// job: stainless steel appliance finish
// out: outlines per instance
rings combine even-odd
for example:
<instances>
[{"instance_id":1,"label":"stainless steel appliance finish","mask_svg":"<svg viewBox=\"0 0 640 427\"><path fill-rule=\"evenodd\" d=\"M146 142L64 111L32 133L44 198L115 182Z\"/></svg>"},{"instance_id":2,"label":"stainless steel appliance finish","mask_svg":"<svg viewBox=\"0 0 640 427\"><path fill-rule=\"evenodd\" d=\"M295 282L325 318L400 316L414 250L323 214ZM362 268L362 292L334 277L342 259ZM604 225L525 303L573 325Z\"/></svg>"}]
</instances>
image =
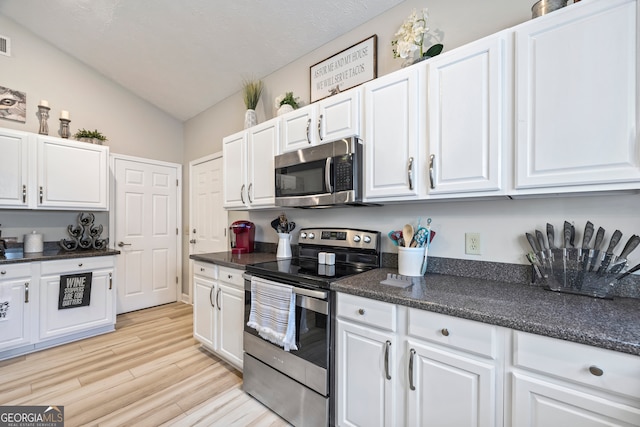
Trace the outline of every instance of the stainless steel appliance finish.
<instances>
[{"instance_id":1,"label":"stainless steel appliance finish","mask_svg":"<svg viewBox=\"0 0 640 427\"><path fill-rule=\"evenodd\" d=\"M380 266L380 232L337 228L307 228L300 231L298 258L256 264L247 266L245 276L244 376L243 389L291 423L297 426L328 426L333 416L332 354L333 340L333 319L332 306L334 298L329 288L329 283L337 278L362 272ZM254 276L292 286L296 297L296 343L299 349L286 352L280 347L260 337L256 330L247 326L251 304L251 280ZM336 265L318 265L318 253L323 251L335 253Z\"/></svg>"},{"instance_id":2,"label":"stainless steel appliance finish","mask_svg":"<svg viewBox=\"0 0 640 427\"><path fill-rule=\"evenodd\" d=\"M317 207L354 204L362 204L362 187L363 183L362 168L362 141L357 138L351 137L323 144L276 156L274 160L275 166L275 199L276 205L289 207Z\"/></svg>"}]
</instances>

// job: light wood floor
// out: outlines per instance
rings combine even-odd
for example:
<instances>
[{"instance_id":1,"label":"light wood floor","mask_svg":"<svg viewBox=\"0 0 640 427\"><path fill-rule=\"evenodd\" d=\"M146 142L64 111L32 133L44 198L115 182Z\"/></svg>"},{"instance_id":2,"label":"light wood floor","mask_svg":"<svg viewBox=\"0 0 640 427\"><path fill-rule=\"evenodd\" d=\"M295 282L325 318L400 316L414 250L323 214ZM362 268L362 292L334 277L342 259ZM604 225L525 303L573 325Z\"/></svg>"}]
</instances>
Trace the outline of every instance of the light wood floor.
<instances>
[{"instance_id":1,"label":"light wood floor","mask_svg":"<svg viewBox=\"0 0 640 427\"><path fill-rule=\"evenodd\" d=\"M0 362L0 405L64 405L65 426L289 426L287 423L241 390L242 378L241 373L203 349L192 337L192 306L181 303L174 303L118 316L115 332Z\"/></svg>"}]
</instances>

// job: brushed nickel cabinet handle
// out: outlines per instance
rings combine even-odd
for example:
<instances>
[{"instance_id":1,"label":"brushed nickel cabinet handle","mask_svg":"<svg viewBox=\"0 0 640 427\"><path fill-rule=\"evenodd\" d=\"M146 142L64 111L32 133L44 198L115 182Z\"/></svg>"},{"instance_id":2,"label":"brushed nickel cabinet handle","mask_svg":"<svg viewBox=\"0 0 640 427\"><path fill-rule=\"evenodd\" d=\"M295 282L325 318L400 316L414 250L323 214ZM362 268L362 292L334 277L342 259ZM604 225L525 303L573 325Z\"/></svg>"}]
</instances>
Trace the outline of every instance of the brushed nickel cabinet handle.
<instances>
[{"instance_id":1,"label":"brushed nickel cabinet handle","mask_svg":"<svg viewBox=\"0 0 640 427\"><path fill-rule=\"evenodd\" d=\"M435 163L435 155L432 154L430 157L429 168L430 189L435 189L435 177L434 173Z\"/></svg>"},{"instance_id":2,"label":"brushed nickel cabinet handle","mask_svg":"<svg viewBox=\"0 0 640 427\"><path fill-rule=\"evenodd\" d=\"M385 355L384 359L385 367L385 375L387 380L391 380L391 377L389 371L389 355L391 344L391 343L388 339L385 344Z\"/></svg>"},{"instance_id":3,"label":"brushed nickel cabinet handle","mask_svg":"<svg viewBox=\"0 0 640 427\"><path fill-rule=\"evenodd\" d=\"M322 113L319 117L318 126L318 134L321 141L323 140L322 127L323 117Z\"/></svg>"},{"instance_id":4,"label":"brushed nickel cabinet handle","mask_svg":"<svg viewBox=\"0 0 640 427\"><path fill-rule=\"evenodd\" d=\"M358 310L358 314L363 315L365 314L365 310L361 308L359 309Z\"/></svg>"},{"instance_id":5,"label":"brushed nickel cabinet handle","mask_svg":"<svg viewBox=\"0 0 640 427\"><path fill-rule=\"evenodd\" d=\"M244 191L245 187L244 183L241 188L240 195L241 197L241 201L244 205L245 204L244 195Z\"/></svg>"},{"instance_id":6,"label":"brushed nickel cabinet handle","mask_svg":"<svg viewBox=\"0 0 640 427\"><path fill-rule=\"evenodd\" d=\"M218 308L219 312L221 309L219 298L220 292L222 290L218 289L216 295L216 304Z\"/></svg>"},{"instance_id":7,"label":"brushed nickel cabinet handle","mask_svg":"<svg viewBox=\"0 0 640 427\"><path fill-rule=\"evenodd\" d=\"M249 202L250 203L254 202L253 201L251 198L252 185L254 184L250 183L248 188L247 190L247 194Z\"/></svg>"},{"instance_id":8,"label":"brushed nickel cabinet handle","mask_svg":"<svg viewBox=\"0 0 640 427\"><path fill-rule=\"evenodd\" d=\"M604 374L604 371L600 368L596 366L590 366L589 369L589 371L592 375L600 377L601 376Z\"/></svg>"},{"instance_id":9,"label":"brushed nickel cabinet handle","mask_svg":"<svg viewBox=\"0 0 640 427\"><path fill-rule=\"evenodd\" d=\"M29 303L29 282L25 282L25 303Z\"/></svg>"},{"instance_id":10,"label":"brushed nickel cabinet handle","mask_svg":"<svg viewBox=\"0 0 640 427\"><path fill-rule=\"evenodd\" d=\"M416 389L413 381L414 371L414 360L416 352L414 349L410 349L409 373L409 382L410 390L413 390L412 391Z\"/></svg>"},{"instance_id":11,"label":"brushed nickel cabinet handle","mask_svg":"<svg viewBox=\"0 0 640 427\"><path fill-rule=\"evenodd\" d=\"M79 263L78 266L78 267L82 267L83 265L83 263Z\"/></svg>"},{"instance_id":12,"label":"brushed nickel cabinet handle","mask_svg":"<svg viewBox=\"0 0 640 427\"><path fill-rule=\"evenodd\" d=\"M215 302L213 300L213 294L214 288L212 285L210 292L210 300L211 306L215 308Z\"/></svg>"},{"instance_id":13,"label":"brushed nickel cabinet handle","mask_svg":"<svg viewBox=\"0 0 640 427\"><path fill-rule=\"evenodd\" d=\"M307 122L306 133L306 137L309 144L311 144L310 134L311 118L309 118Z\"/></svg>"},{"instance_id":14,"label":"brushed nickel cabinet handle","mask_svg":"<svg viewBox=\"0 0 640 427\"><path fill-rule=\"evenodd\" d=\"M449 336L449 332L447 328L443 328L441 331L442 335L445 336Z\"/></svg>"},{"instance_id":15,"label":"brushed nickel cabinet handle","mask_svg":"<svg viewBox=\"0 0 640 427\"><path fill-rule=\"evenodd\" d=\"M409 184L409 189L413 191L413 164L414 158L410 157L408 161L407 170L407 176Z\"/></svg>"},{"instance_id":16,"label":"brushed nickel cabinet handle","mask_svg":"<svg viewBox=\"0 0 640 427\"><path fill-rule=\"evenodd\" d=\"M113 277L112 273L109 273L109 290L112 290L113 281Z\"/></svg>"},{"instance_id":17,"label":"brushed nickel cabinet handle","mask_svg":"<svg viewBox=\"0 0 640 427\"><path fill-rule=\"evenodd\" d=\"M23 185L22 187L22 191L23 203L26 203L27 193L26 185Z\"/></svg>"}]
</instances>

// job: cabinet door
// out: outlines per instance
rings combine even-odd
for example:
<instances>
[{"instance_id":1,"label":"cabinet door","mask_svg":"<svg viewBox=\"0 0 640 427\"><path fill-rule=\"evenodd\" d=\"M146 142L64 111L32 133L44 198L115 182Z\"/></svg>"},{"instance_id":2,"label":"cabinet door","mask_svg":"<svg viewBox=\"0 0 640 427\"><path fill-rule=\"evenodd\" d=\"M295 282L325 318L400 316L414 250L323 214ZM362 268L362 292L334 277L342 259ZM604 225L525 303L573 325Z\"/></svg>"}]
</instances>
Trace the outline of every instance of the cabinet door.
<instances>
[{"instance_id":1,"label":"cabinet door","mask_svg":"<svg viewBox=\"0 0 640 427\"><path fill-rule=\"evenodd\" d=\"M194 323L194 337L204 345L215 351L215 328L216 324L215 317L215 286L214 281L194 274L193 282L194 284L194 303L193 307Z\"/></svg>"},{"instance_id":2,"label":"cabinet door","mask_svg":"<svg viewBox=\"0 0 640 427\"><path fill-rule=\"evenodd\" d=\"M242 369L243 363L243 341L244 319L244 291L223 282L219 282L216 299L218 327L217 336L217 352L228 361L240 369Z\"/></svg>"},{"instance_id":3,"label":"cabinet door","mask_svg":"<svg viewBox=\"0 0 640 427\"><path fill-rule=\"evenodd\" d=\"M113 284L113 269L97 270L86 269L82 270L40 277L39 339L43 340L85 331L91 329L115 324L115 294L116 290ZM90 305L63 309L59 309L60 275L71 274L92 271Z\"/></svg>"},{"instance_id":4,"label":"cabinet door","mask_svg":"<svg viewBox=\"0 0 640 427\"><path fill-rule=\"evenodd\" d=\"M432 59L428 65L429 181L429 195L450 194L489 191L495 193L502 188L501 168L504 118L504 35L499 34L481 40Z\"/></svg>"},{"instance_id":5,"label":"cabinet door","mask_svg":"<svg viewBox=\"0 0 640 427\"><path fill-rule=\"evenodd\" d=\"M532 21L516 29L516 114L517 118L516 141L516 189L522 189L567 186L575 191L588 191L593 185L618 183L616 189L628 182L627 188L638 188L640 179L640 166L637 121L637 2L633 0L612 0L595 2L585 2ZM549 188L548 192L560 190Z\"/></svg>"},{"instance_id":6,"label":"cabinet door","mask_svg":"<svg viewBox=\"0 0 640 427\"><path fill-rule=\"evenodd\" d=\"M28 207L30 190L29 185L29 142L27 134L3 129L0 132L0 207L10 207L23 208Z\"/></svg>"},{"instance_id":7,"label":"cabinet door","mask_svg":"<svg viewBox=\"0 0 640 427\"><path fill-rule=\"evenodd\" d=\"M224 203L224 208L245 208L247 203L246 196L246 132L240 132L223 139Z\"/></svg>"},{"instance_id":8,"label":"cabinet door","mask_svg":"<svg viewBox=\"0 0 640 427\"><path fill-rule=\"evenodd\" d=\"M619 426L635 426L640 425L640 408L633 407L574 389L543 380L526 376L519 373L513 373L513 401L512 414L514 427L564 427L569 426L592 427Z\"/></svg>"},{"instance_id":9,"label":"cabinet door","mask_svg":"<svg viewBox=\"0 0 640 427\"><path fill-rule=\"evenodd\" d=\"M250 207L269 206L274 206L275 202L275 187L274 156L278 153L279 127L277 120L270 120L270 121L252 128L248 131L247 169L248 173L247 186L247 200Z\"/></svg>"},{"instance_id":10,"label":"cabinet door","mask_svg":"<svg viewBox=\"0 0 640 427\"><path fill-rule=\"evenodd\" d=\"M38 137L37 145L38 155L38 207L43 207L61 209L77 209L108 210L108 147L53 138Z\"/></svg>"},{"instance_id":11,"label":"cabinet door","mask_svg":"<svg viewBox=\"0 0 640 427\"><path fill-rule=\"evenodd\" d=\"M365 199L371 201L386 201L414 199L419 195L421 165L418 149L422 132L425 97L421 82L424 72L424 64L418 64L379 78L365 85L365 130L364 139L365 161Z\"/></svg>"},{"instance_id":12,"label":"cabinet door","mask_svg":"<svg viewBox=\"0 0 640 427\"><path fill-rule=\"evenodd\" d=\"M360 136L360 89L355 89L332 96L318 103L318 122L317 130L320 141L327 142L343 138L354 136Z\"/></svg>"},{"instance_id":13,"label":"cabinet door","mask_svg":"<svg viewBox=\"0 0 640 427\"><path fill-rule=\"evenodd\" d=\"M407 388L407 418L409 426L459 426L490 427L503 425L499 416L496 392L496 367L490 363L483 362L419 343L409 339L406 344L407 354L409 358L409 384Z\"/></svg>"},{"instance_id":14,"label":"cabinet door","mask_svg":"<svg viewBox=\"0 0 640 427\"><path fill-rule=\"evenodd\" d=\"M316 143L317 139L317 130L312 127L316 125L315 120L315 113L316 105L311 105L292 111L281 117L281 125L280 152L283 153L299 150L297 149L305 148Z\"/></svg>"},{"instance_id":15,"label":"cabinet door","mask_svg":"<svg viewBox=\"0 0 640 427\"><path fill-rule=\"evenodd\" d=\"M29 278L0 281L0 351L22 346L27 345L31 343L31 310L29 282Z\"/></svg>"},{"instance_id":16,"label":"cabinet door","mask_svg":"<svg viewBox=\"0 0 640 427\"><path fill-rule=\"evenodd\" d=\"M397 410L395 406L396 384L398 380L392 367L397 363L395 338L393 334L338 319L336 336L337 384L336 397L337 417L336 424L340 426L396 426Z\"/></svg>"}]
</instances>

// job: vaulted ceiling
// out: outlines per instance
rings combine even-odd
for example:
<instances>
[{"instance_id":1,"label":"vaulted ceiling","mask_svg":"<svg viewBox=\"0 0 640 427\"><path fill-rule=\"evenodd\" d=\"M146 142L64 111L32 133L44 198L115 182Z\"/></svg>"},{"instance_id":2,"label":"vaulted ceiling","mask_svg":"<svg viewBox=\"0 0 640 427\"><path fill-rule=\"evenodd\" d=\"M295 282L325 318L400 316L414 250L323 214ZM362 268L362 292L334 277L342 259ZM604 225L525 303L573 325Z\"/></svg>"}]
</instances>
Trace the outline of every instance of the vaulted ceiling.
<instances>
[{"instance_id":1,"label":"vaulted ceiling","mask_svg":"<svg viewBox=\"0 0 640 427\"><path fill-rule=\"evenodd\" d=\"M405 0L232 0L228 1L204 0L0 0L0 12L47 41L178 119L187 120L239 90L243 77L264 77Z\"/></svg>"}]
</instances>

